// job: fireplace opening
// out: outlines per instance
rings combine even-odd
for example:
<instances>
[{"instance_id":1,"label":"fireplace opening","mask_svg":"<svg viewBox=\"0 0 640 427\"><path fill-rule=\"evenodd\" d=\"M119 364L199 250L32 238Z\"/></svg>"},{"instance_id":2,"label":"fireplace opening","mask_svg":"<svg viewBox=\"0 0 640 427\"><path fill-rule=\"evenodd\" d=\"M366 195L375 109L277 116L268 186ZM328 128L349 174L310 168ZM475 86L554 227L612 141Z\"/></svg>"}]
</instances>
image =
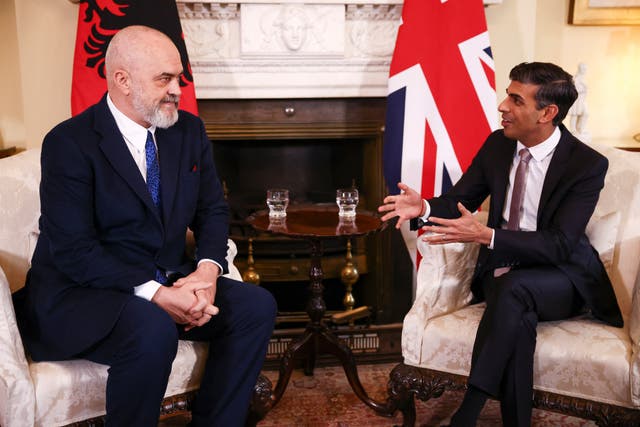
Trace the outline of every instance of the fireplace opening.
<instances>
[{"instance_id":1,"label":"fireplace opening","mask_svg":"<svg viewBox=\"0 0 640 427\"><path fill-rule=\"evenodd\" d=\"M272 292L278 302L280 324L306 320L304 312L308 296L308 278L310 247L307 241L263 233L256 233L246 221L247 217L257 211L266 209L265 197L267 188L285 188L290 190L290 206L314 204L335 204L336 189L354 186L360 190L359 209L368 209L370 185L364 182L366 165L363 153L367 152L367 145L375 144L375 138L312 138L283 140L277 139L226 141L213 141L213 152L218 174L223 184L230 209L230 236L237 244L241 272L249 269L248 256L250 248L255 262L251 266L260 277L260 285ZM340 280L340 273L346 262L346 238L336 238L323 240L324 294L328 315L345 309L343 303L346 287ZM365 282L368 270L365 238L355 238L350 241L352 254L355 258L361 281ZM354 286L353 296L362 306L362 291L359 286Z\"/></svg>"}]
</instances>

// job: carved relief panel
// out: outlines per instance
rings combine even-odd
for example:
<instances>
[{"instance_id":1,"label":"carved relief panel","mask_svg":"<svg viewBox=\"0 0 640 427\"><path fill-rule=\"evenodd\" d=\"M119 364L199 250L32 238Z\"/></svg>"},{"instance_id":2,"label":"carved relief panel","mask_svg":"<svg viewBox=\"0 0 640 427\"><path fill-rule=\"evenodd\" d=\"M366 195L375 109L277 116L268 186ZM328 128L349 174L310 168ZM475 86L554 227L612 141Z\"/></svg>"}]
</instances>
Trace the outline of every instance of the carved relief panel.
<instances>
[{"instance_id":1,"label":"carved relief panel","mask_svg":"<svg viewBox=\"0 0 640 427\"><path fill-rule=\"evenodd\" d=\"M316 0L307 4L302 0L246 0L235 3L222 3L213 1L177 0L178 7L196 86L197 98L317 98L340 97L386 97L389 67L401 18L403 0ZM499 3L503 0L484 0L485 4Z\"/></svg>"},{"instance_id":2,"label":"carved relief panel","mask_svg":"<svg viewBox=\"0 0 640 427\"><path fill-rule=\"evenodd\" d=\"M344 28L345 14L343 5L270 4L244 4L242 8L241 43L241 56L245 57L266 56L281 56L344 57Z\"/></svg>"}]
</instances>

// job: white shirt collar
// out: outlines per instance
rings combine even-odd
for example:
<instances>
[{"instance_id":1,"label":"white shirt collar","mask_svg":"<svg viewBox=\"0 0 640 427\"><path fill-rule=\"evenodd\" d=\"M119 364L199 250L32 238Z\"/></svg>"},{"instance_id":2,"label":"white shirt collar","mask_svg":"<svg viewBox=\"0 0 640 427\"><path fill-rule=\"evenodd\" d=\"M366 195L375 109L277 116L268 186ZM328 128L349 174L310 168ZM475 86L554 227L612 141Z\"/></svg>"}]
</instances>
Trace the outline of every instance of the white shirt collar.
<instances>
[{"instance_id":1,"label":"white shirt collar","mask_svg":"<svg viewBox=\"0 0 640 427\"><path fill-rule=\"evenodd\" d=\"M150 131L154 135L156 127L152 125L148 128L143 127L128 117L117 108L111 99L109 94L107 97L107 103L110 110L113 115L117 125L124 138L127 140L137 148L144 150L147 136L147 131Z\"/></svg>"},{"instance_id":2,"label":"white shirt collar","mask_svg":"<svg viewBox=\"0 0 640 427\"><path fill-rule=\"evenodd\" d=\"M554 151L557 146L559 142L561 137L561 133L560 128L556 126L554 130L550 136L544 141L528 149L532 156L536 161L540 161L545 158ZM526 148L520 141L517 141L517 146L516 152L519 153L521 149Z\"/></svg>"}]
</instances>

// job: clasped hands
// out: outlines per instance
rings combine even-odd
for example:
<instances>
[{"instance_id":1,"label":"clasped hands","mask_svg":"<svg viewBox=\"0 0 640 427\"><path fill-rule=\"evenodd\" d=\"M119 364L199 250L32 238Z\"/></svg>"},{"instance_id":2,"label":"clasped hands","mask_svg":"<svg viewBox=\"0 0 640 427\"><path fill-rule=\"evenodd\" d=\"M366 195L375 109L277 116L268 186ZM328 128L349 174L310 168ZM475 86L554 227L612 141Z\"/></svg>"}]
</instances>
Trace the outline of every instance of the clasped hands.
<instances>
[{"instance_id":1,"label":"clasped hands","mask_svg":"<svg viewBox=\"0 0 640 427\"><path fill-rule=\"evenodd\" d=\"M442 244L456 242L476 242L487 245L491 244L492 229L478 222L473 215L462 203L458 202L457 207L461 216L455 219L448 219L429 216L429 222L437 225L424 225L421 230L429 233L421 235L422 240L429 244ZM403 183L398 183L398 188L402 191L397 195L388 196L383 200L384 204L378 207L378 211L385 214L381 218L384 222L398 216L396 228L400 228L404 222L424 215L424 203L420 194Z\"/></svg>"},{"instance_id":2,"label":"clasped hands","mask_svg":"<svg viewBox=\"0 0 640 427\"><path fill-rule=\"evenodd\" d=\"M218 314L219 310L213 303L216 291L216 285L219 269L217 265L204 261L194 272L187 276L179 279L170 287L161 286L158 290L152 300L167 312L176 323L185 325L185 331L206 324L214 316Z\"/></svg>"}]
</instances>

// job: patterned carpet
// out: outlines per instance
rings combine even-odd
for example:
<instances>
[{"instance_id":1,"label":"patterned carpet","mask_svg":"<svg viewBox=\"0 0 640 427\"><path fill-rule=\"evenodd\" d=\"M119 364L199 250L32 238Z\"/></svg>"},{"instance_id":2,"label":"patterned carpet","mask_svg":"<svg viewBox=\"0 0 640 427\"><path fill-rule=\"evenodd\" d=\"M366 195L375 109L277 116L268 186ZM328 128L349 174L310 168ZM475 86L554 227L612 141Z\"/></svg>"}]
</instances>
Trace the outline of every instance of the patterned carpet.
<instances>
[{"instance_id":1,"label":"patterned carpet","mask_svg":"<svg viewBox=\"0 0 640 427\"><path fill-rule=\"evenodd\" d=\"M341 367L324 367L316 369L313 376L306 377L301 370L295 370L281 400L257 426L261 427L368 427L401 425L402 419L399 413L393 418L380 417L358 399L351 389ZM416 403L418 427L430 427L448 423L450 416L455 412L463 394L459 392L447 392L437 399ZM388 376L395 363L388 364L363 365L358 368L360 380L370 397L378 401L385 401ZM534 409L532 427L593 427L595 423L580 419ZM479 427L501 427L499 403L495 401L489 401L483 410L477 425ZM158 427L183 427L189 419L185 417L175 417L160 423ZM262 371L276 386L278 371Z\"/></svg>"},{"instance_id":2,"label":"patterned carpet","mask_svg":"<svg viewBox=\"0 0 640 427\"><path fill-rule=\"evenodd\" d=\"M306 377L301 370L296 370L281 400L258 426L264 427L356 427L391 426L401 424L402 420L399 413L393 418L386 418L378 416L358 399L352 391L341 367L325 367L316 369L312 377ZM462 396L460 392L449 392L437 399L426 402L417 402L417 425L423 427L437 426L448 422L449 418L457 408ZM388 376L395 363L390 364L364 365L359 367L359 377L369 396L378 401L385 401ZM577 427L596 426L592 422L549 412L534 410L532 425L536 427ZM489 400L482 413L477 427L501 426L499 403ZM272 371L265 371L264 374L275 384L279 373Z\"/></svg>"}]
</instances>

